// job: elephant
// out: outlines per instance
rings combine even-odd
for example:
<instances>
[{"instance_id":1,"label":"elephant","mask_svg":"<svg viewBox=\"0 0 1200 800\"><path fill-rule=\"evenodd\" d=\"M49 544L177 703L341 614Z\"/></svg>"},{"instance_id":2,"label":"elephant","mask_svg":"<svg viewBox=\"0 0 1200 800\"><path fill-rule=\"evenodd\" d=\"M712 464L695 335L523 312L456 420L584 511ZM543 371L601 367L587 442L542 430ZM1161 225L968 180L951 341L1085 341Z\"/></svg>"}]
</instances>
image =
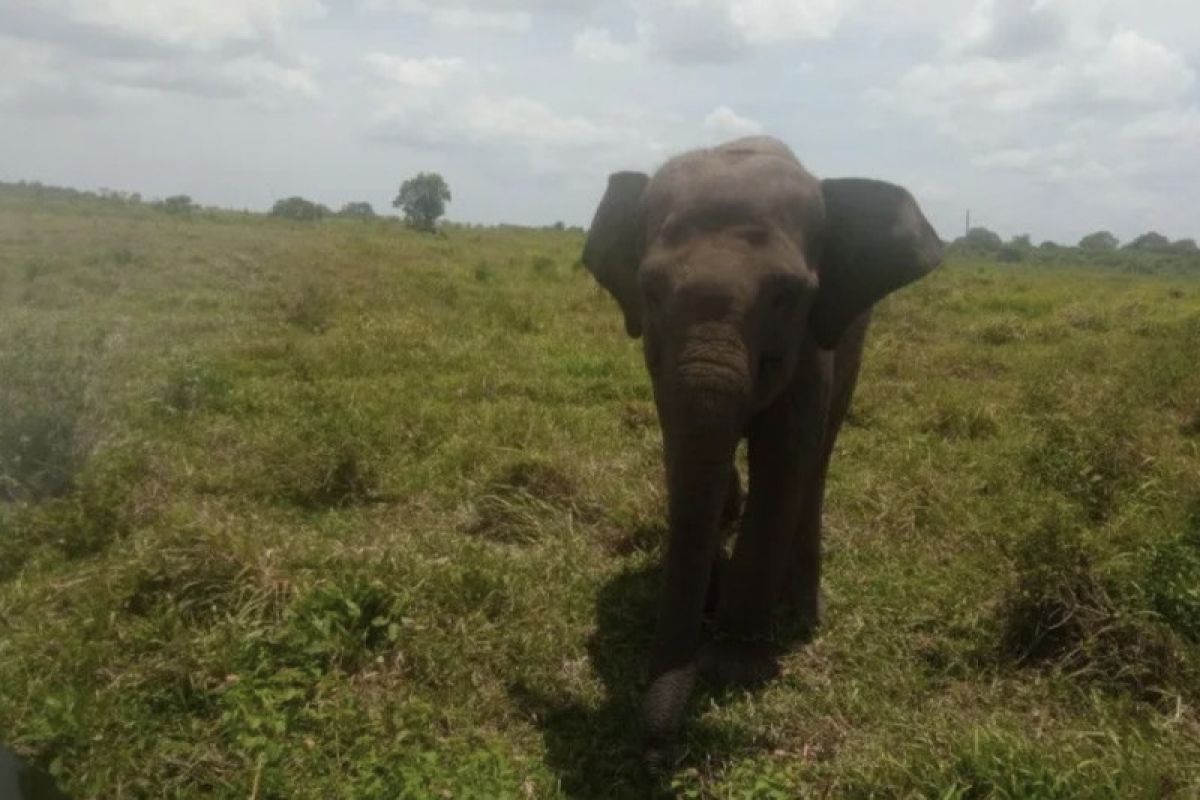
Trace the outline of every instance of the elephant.
<instances>
[{"instance_id":1,"label":"elephant","mask_svg":"<svg viewBox=\"0 0 1200 800\"><path fill-rule=\"evenodd\" d=\"M800 629L811 633L819 623L822 503L830 457L857 381L872 307L881 298L929 273L942 262L943 244L911 194L896 184L859 178L817 180L781 140L757 135L671 157L653 175L625 170L611 174L586 238L581 261L602 287L616 299L629 337L641 338L662 437L667 490L667 540L642 718L648 758L662 758L674 748L688 700L699 675L725 685L755 685L778 674L778 655L770 639L776 612L790 612ZM742 439L747 440L748 490L731 556L725 559L720 527L742 495L734 457Z\"/></svg>"}]
</instances>

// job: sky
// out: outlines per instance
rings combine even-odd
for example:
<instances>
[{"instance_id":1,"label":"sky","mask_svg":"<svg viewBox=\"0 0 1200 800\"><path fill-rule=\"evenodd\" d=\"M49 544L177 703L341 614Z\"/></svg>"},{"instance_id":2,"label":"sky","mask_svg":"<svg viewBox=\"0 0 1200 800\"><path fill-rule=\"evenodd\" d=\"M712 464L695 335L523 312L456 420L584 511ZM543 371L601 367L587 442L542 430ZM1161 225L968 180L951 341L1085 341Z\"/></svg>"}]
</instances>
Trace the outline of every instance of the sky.
<instances>
[{"instance_id":1,"label":"sky","mask_svg":"<svg viewBox=\"0 0 1200 800\"><path fill-rule=\"evenodd\" d=\"M402 180L420 171L440 171L454 193L447 217L461 222L587 225L611 171L651 170L672 154L760 131L782 138L819 177L862 176L898 182L912 191L944 239L961 235L968 208L973 222L1001 233L1072 243L1088 232L1107 228L1124 240L1154 228L1172 238L1200 237L1200 4L1192 0L275 0L0 0L0 179L141 192L146 198L185 193L204 204L265 210L279 197L301 195L333 207L362 199L387 212Z\"/></svg>"}]
</instances>

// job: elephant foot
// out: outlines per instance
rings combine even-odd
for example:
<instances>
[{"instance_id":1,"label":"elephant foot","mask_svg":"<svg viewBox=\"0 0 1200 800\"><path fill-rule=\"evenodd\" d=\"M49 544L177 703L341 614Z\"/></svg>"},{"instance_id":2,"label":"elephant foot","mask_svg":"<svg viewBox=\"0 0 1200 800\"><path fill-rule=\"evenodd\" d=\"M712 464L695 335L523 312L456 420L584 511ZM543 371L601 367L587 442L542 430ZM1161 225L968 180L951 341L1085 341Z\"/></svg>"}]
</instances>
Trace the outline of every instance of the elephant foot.
<instances>
[{"instance_id":1,"label":"elephant foot","mask_svg":"<svg viewBox=\"0 0 1200 800\"><path fill-rule=\"evenodd\" d=\"M780 669L773 647L767 641L750 641L730 639L722 639L708 643L701 653L700 666L704 676L720 686L747 687L764 683L778 676Z\"/></svg>"},{"instance_id":2,"label":"elephant foot","mask_svg":"<svg viewBox=\"0 0 1200 800\"><path fill-rule=\"evenodd\" d=\"M695 684L696 670L694 664L664 672L652 682L645 696L643 707L643 716L646 737L644 749L647 765L653 769L669 769L677 760L679 751L678 742L678 733L687 704Z\"/></svg>"}]
</instances>

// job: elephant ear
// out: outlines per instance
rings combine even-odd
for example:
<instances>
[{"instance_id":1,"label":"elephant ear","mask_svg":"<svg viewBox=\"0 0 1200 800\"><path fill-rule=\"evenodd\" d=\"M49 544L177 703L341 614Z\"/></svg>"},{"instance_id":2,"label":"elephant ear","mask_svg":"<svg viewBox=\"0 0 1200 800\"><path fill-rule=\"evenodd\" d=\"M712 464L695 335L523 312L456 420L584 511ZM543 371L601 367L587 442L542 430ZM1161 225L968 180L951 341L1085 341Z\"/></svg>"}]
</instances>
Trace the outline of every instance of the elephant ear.
<instances>
[{"instance_id":1,"label":"elephant ear","mask_svg":"<svg viewBox=\"0 0 1200 800\"><path fill-rule=\"evenodd\" d=\"M819 260L820 286L810 318L811 330L820 346L827 349L834 347L847 327L860 315L886 295L922 277L942 262L942 243L910 193L900 186L880 181L861 179L833 179L821 181L826 214L826 230Z\"/></svg>"},{"instance_id":2,"label":"elephant ear","mask_svg":"<svg viewBox=\"0 0 1200 800\"><path fill-rule=\"evenodd\" d=\"M647 175L637 172L617 172L609 177L607 189L596 211L582 255L583 263L596 279L617 301L624 315L626 332L632 337L640 337L642 330L642 305L637 282L637 273L641 257L643 226L641 198L649 179Z\"/></svg>"}]
</instances>

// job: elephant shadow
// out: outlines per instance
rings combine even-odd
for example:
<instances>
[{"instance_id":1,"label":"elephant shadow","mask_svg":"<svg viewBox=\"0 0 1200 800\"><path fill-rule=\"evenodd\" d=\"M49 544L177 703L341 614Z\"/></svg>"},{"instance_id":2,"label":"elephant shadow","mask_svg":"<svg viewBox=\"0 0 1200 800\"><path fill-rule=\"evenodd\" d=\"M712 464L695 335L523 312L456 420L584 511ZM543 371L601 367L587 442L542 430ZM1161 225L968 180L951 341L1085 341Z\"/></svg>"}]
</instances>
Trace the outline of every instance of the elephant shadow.
<instances>
[{"instance_id":1,"label":"elephant shadow","mask_svg":"<svg viewBox=\"0 0 1200 800\"><path fill-rule=\"evenodd\" d=\"M520 683L509 687L513 700L542 731L549 766L558 776L565 796L582 800L605 798L672 796L670 774L647 767L643 752L641 711L660 582L660 568L654 564L617 573L602 586L596 599L596 627L588 642L589 661L604 685L604 698L599 707L581 700L549 694ZM701 682L693 699L684 732L684 749L678 769L703 765L705 771L764 745L753 732L728 721L716 723L695 719L695 707L723 699L736 693L718 690Z\"/></svg>"}]
</instances>

